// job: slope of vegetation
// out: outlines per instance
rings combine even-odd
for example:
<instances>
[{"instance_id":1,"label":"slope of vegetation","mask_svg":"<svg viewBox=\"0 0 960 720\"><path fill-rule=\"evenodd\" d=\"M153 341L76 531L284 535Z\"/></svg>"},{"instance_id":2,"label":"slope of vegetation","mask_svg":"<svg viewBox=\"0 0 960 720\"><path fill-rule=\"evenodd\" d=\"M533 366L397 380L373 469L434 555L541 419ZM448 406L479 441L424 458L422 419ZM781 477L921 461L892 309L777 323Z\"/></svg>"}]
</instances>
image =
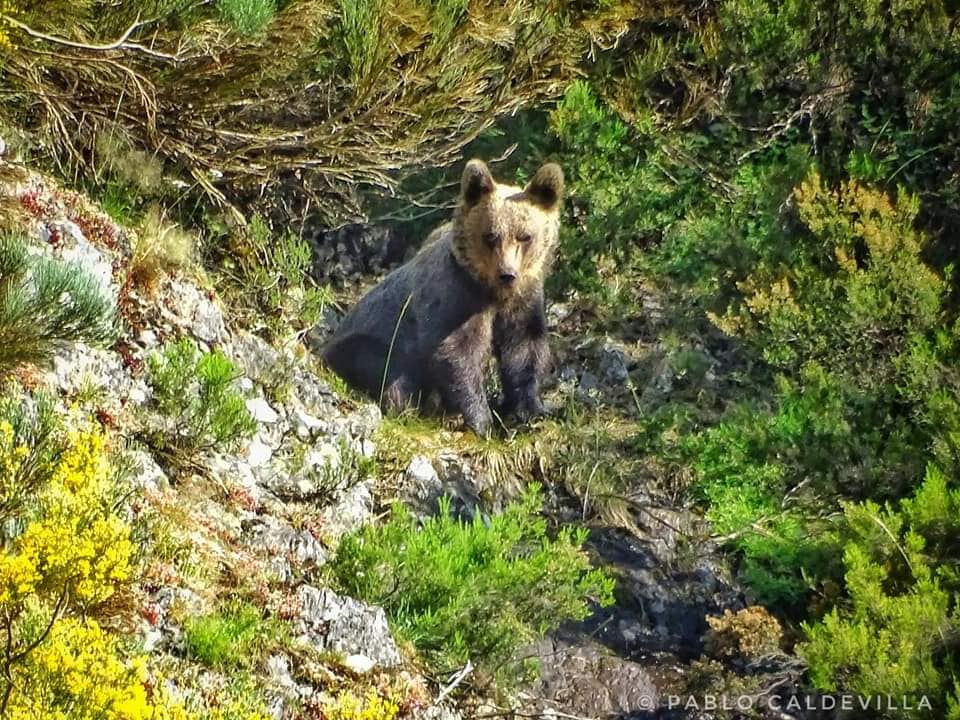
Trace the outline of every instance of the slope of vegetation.
<instances>
[{"instance_id":1,"label":"slope of vegetation","mask_svg":"<svg viewBox=\"0 0 960 720\"><path fill-rule=\"evenodd\" d=\"M664 403L655 436L641 435L637 450L690 469L689 491L739 560L741 576L768 607L793 621L804 619L802 654L810 664L812 681L822 688L936 698L933 717L956 711L958 589L953 551L937 539L959 520L950 498L958 479L958 314L953 266L958 215L956 176L957 65L955 11L944 3L752 3L729 1L690 22L634 27L623 46L626 52L572 85L549 118L553 152L572 173L573 201L586 207L582 220L566 228L567 263L555 287L559 294L575 289L614 319L636 311L629 278L656 283L674 302L672 326L719 352L734 350L729 386L716 406Z\"/></svg>"},{"instance_id":2,"label":"slope of vegetation","mask_svg":"<svg viewBox=\"0 0 960 720\"><path fill-rule=\"evenodd\" d=\"M621 397L588 410L571 400L555 417L502 441L468 444L492 466L545 470L606 521L619 521L631 510L629 489L650 476L701 511L751 595L781 622L811 685L826 690L932 698L934 708L902 712L917 717L960 717L960 595L956 535L960 520L960 326L955 268L960 232L960 41L957 8L944 0L642 2L239 0L112 3L5 3L0 10L0 119L7 152L81 184L113 217L135 229L133 283L148 294L164 278L203 260L237 313L274 338L296 339L334 303L333 291L302 277L310 264L303 233L350 219L387 218L416 237L444 216L462 155L498 158L497 176L522 182L541 159L560 162L570 187L551 299L576 311L564 328L655 343L678 382L667 393L644 393L656 369L631 369ZM62 690L51 668L86 645L121 654L101 625L132 571L131 529L110 498L102 436L82 422L55 432L41 414L27 418L0 412L4 568L0 577L8 650L0 684L4 709L24 716L54 695L79 718L98 702L84 684ZM421 530L399 510L385 525L347 539L337 565L340 585L384 605L427 656L462 663L468 642L443 613L475 617L491 611L442 574L453 564L479 589L502 592L488 572L529 594L533 570L497 556L478 563L470 554L486 534L443 516ZM13 234L0 240L0 371L47 359L63 341L111 342L114 318L83 277L24 253ZM571 566L549 599L568 616L580 616L586 595L608 596L607 585L580 572L582 535L560 533L558 544ZM248 633L231 613L192 626L191 652L220 665ZM163 717L175 699L137 695L138 661L101 667L132 717ZM396 715L392 700L345 691L331 716ZM165 438L190 456L212 441L199 401L176 412L200 429ZM403 467L414 449L396 419L387 421L378 460ZM497 619L530 639L555 624L547 605ZM518 543L545 543L543 529L514 508L504 555ZM230 442L250 434L241 397L229 394ZM409 598L359 573L388 568L408 585ZM491 642L492 624L469 637L500 661L514 649ZM54 532L73 532L72 558L53 551ZM418 586L421 567L433 567L444 594ZM216 363L209 371L224 391L234 378ZM547 546L522 560L553 562ZM649 318L653 294L662 299L662 318ZM178 385L167 400L190 403ZM184 345L192 368L203 355ZM64 571L86 557L83 574Z\"/></svg>"},{"instance_id":3,"label":"slope of vegetation","mask_svg":"<svg viewBox=\"0 0 960 720\"><path fill-rule=\"evenodd\" d=\"M958 600L953 551L936 539L959 519L948 498L958 485L959 324L954 267L959 208L956 173L959 62L955 9L947 3L756 3L731 0L695 9L674 5L648 15L626 11L622 40L568 87L558 105L535 111L471 146L491 155L516 142L518 162L533 166L530 155L560 161L571 185L561 262L552 280L552 298L588 308L593 332L633 337L649 330L644 288L655 287L670 303L658 333L690 388L636 409L633 431L609 417L567 413L567 439L585 431L596 452L575 453L594 482L605 475L611 496L630 488L639 466L669 475L703 510L755 597L790 623L802 623L802 654L820 688L936 698L932 717L956 711ZM938 516L933 525L912 524L909 509ZM721 374L719 389L703 383L706 368ZM523 170L509 159L504 166L523 180Z\"/></svg>"}]
</instances>

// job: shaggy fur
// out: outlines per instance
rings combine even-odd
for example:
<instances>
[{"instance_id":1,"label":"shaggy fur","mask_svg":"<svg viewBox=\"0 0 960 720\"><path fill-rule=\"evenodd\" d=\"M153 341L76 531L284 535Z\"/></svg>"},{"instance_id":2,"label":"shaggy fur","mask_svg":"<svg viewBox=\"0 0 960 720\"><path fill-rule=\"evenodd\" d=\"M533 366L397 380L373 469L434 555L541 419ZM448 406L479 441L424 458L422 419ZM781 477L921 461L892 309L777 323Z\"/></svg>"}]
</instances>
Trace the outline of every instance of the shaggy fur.
<instances>
[{"instance_id":1,"label":"shaggy fur","mask_svg":"<svg viewBox=\"0 0 960 720\"><path fill-rule=\"evenodd\" d=\"M435 391L448 412L462 414L466 425L479 434L489 433L493 415L483 389L484 372L491 356L497 357L504 396L500 411L524 419L543 413L539 383L549 364L542 282L552 263L558 239L563 176L557 164L544 165L525 189L496 183L483 161L471 160L463 171L460 196L452 221L432 232L424 248L409 262L391 273L353 308L321 352L325 363L353 386L374 396L388 409L417 407Z\"/></svg>"}]
</instances>

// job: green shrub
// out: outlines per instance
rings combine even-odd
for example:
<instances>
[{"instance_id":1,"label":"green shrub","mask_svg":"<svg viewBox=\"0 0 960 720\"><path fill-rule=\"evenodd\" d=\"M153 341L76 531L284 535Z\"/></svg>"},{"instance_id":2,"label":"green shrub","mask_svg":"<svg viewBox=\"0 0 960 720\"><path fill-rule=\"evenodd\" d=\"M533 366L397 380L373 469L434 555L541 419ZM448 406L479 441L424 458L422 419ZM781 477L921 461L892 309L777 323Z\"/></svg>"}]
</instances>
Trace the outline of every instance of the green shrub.
<instances>
[{"instance_id":1,"label":"green shrub","mask_svg":"<svg viewBox=\"0 0 960 720\"><path fill-rule=\"evenodd\" d=\"M276 635L277 629L264 619L259 609L246 603L233 602L226 605L217 612L212 614L189 618L184 625L184 640L189 656L212 668L249 667L255 663L254 651Z\"/></svg>"},{"instance_id":2,"label":"green shrub","mask_svg":"<svg viewBox=\"0 0 960 720\"><path fill-rule=\"evenodd\" d=\"M94 279L76 265L28 255L26 241L18 237L0 236L0 374L6 373L21 363L42 361L49 358L63 342L77 341L98 344L109 342L115 335L114 310L112 300L103 294Z\"/></svg>"},{"instance_id":3,"label":"green shrub","mask_svg":"<svg viewBox=\"0 0 960 720\"><path fill-rule=\"evenodd\" d=\"M792 236L792 257L765 258L738 284L742 298L735 302L722 317L712 317L723 330L746 340L773 366L795 369L812 360L822 363L866 388L882 386L891 381L897 365L891 359L904 350L908 338L925 335L938 327L944 318L945 283L922 259L927 239L913 227L920 206L917 198L901 192L895 200L850 180L835 192L827 188L818 174L813 172L793 193L801 225Z\"/></svg>"},{"instance_id":4,"label":"green shrub","mask_svg":"<svg viewBox=\"0 0 960 720\"><path fill-rule=\"evenodd\" d=\"M605 605L612 602L613 581L598 570L593 570L581 546L586 538L586 530L564 527L554 539L548 538L546 523L538 514L542 501L538 486L531 486L520 499L486 522L478 514L472 522L461 522L451 515L449 498L441 501L440 513L419 526L415 518L400 505L394 507L390 519L384 525L366 527L342 540L331 570L343 591L384 607L398 632L414 643L437 668L463 665L469 658L481 669L506 682L516 670L514 653L523 645L537 639L567 619L581 619L589 613L589 601Z\"/></svg>"},{"instance_id":5,"label":"green shrub","mask_svg":"<svg viewBox=\"0 0 960 720\"><path fill-rule=\"evenodd\" d=\"M241 240L241 247L225 262L226 294L235 300L236 311L249 321L255 330L264 329L272 336L281 336L311 327L320 320L325 309L333 304L333 294L329 287L317 287L311 277L312 251L308 243L291 231L276 237L262 216L254 216Z\"/></svg>"},{"instance_id":6,"label":"green shrub","mask_svg":"<svg viewBox=\"0 0 960 720\"><path fill-rule=\"evenodd\" d=\"M570 85L561 101L550 115L549 128L563 154L561 161L568 179L575 206L583 208L573 224L564 223L561 229L561 255L564 259L551 282L554 287L576 289L609 302L611 297L610 287L623 284L643 261L642 248L659 240L665 228L682 218L703 188L698 188L692 176L664 153L671 138L660 135L652 124L641 120L630 126L606 105L585 81L576 81Z\"/></svg>"},{"instance_id":7,"label":"green shrub","mask_svg":"<svg viewBox=\"0 0 960 720\"><path fill-rule=\"evenodd\" d=\"M189 656L212 668L249 668L255 666L258 659L270 644L282 642L287 638L287 630L279 621L265 618L259 608L244 602L231 601L214 613L188 618L183 628L183 637Z\"/></svg>"},{"instance_id":8,"label":"green shrub","mask_svg":"<svg viewBox=\"0 0 960 720\"><path fill-rule=\"evenodd\" d=\"M355 486L371 477L375 473L376 459L366 456L342 437L337 444L338 452L334 458L330 458L322 465L306 466L306 457L312 447L306 443L298 443L285 464L290 475L303 476L305 481L313 488L309 495L310 502L321 507L331 504Z\"/></svg>"},{"instance_id":9,"label":"green shrub","mask_svg":"<svg viewBox=\"0 0 960 720\"><path fill-rule=\"evenodd\" d=\"M217 7L221 17L231 28L241 35L254 36L263 33L272 21L276 13L277 9L275 0L218 0Z\"/></svg>"},{"instance_id":10,"label":"green shrub","mask_svg":"<svg viewBox=\"0 0 960 720\"><path fill-rule=\"evenodd\" d=\"M188 460L205 451L232 447L255 432L256 424L246 407L244 397L233 385L239 375L233 363L220 351L201 352L191 338L185 338L169 344L162 350L154 352L147 359L148 377L153 390L153 400L156 408L167 422L167 431L160 436L153 438L155 446L163 450L172 451Z\"/></svg>"},{"instance_id":11,"label":"green shrub","mask_svg":"<svg viewBox=\"0 0 960 720\"><path fill-rule=\"evenodd\" d=\"M815 172L793 194L799 223L789 232L789 250L773 250L774 224L769 225L771 250L753 254L756 265L749 273L731 263L728 270L739 278L724 315L709 314L718 327L739 338L771 366L782 369L771 412L747 403L738 405L720 424L686 440L710 518L719 532L737 534L735 545L745 553L745 573L765 602L800 601L811 570L808 537L818 530L803 517L820 515L834 497L885 499L904 495L922 470L919 458L931 451L946 467L955 464L958 422L957 377L947 369L956 357L955 331L942 326L950 315L945 281L924 262L926 238L914 229L918 200L902 192L896 200L851 181L831 192Z\"/></svg>"},{"instance_id":12,"label":"green shrub","mask_svg":"<svg viewBox=\"0 0 960 720\"><path fill-rule=\"evenodd\" d=\"M24 509L36 499L39 488L48 480L57 464L65 446L61 424L55 413L52 398L45 394L37 394L32 397L26 397L17 392L0 396L0 453L11 459L14 449L20 449L20 456L16 462L5 462L0 471L0 539L8 539L9 535L20 530L16 519L24 514ZM14 521L11 527L6 526L9 521Z\"/></svg>"},{"instance_id":13,"label":"green shrub","mask_svg":"<svg viewBox=\"0 0 960 720\"><path fill-rule=\"evenodd\" d=\"M774 398L768 403L741 403L733 406L718 425L691 434L681 441L682 455L695 471L694 490L705 503L707 516L717 533L730 536L732 545L743 553L743 573L762 601L781 607L800 607L817 578L833 568L830 547L822 544L823 515L828 514L836 497L895 497L902 493L915 473L922 471L915 449L926 441L907 416L893 416L890 397L862 392L836 374L810 362L794 381L781 375Z\"/></svg>"},{"instance_id":14,"label":"green shrub","mask_svg":"<svg viewBox=\"0 0 960 720\"><path fill-rule=\"evenodd\" d=\"M921 695L927 695L934 705L932 712L902 712L902 717L960 717L957 679L960 675L960 662L955 645L960 629L960 577L957 570L960 557L955 540L960 530L960 492L937 467L931 466L914 496L901 502L897 508L869 502L845 504L843 528L843 560L848 601L832 609L822 620L803 625L807 640L798 647L798 653L808 661L812 682L826 690L909 698L916 707Z\"/></svg>"}]
</instances>

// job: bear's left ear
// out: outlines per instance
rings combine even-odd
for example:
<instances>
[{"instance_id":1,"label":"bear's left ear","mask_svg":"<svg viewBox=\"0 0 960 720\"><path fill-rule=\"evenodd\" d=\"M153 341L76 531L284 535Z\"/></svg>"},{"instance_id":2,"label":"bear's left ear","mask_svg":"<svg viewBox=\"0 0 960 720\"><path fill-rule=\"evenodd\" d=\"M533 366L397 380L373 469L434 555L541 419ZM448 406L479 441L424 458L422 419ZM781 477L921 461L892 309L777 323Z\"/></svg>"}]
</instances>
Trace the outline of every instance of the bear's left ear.
<instances>
[{"instance_id":1,"label":"bear's left ear","mask_svg":"<svg viewBox=\"0 0 960 720\"><path fill-rule=\"evenodd\" d=\"M549 211L553 211L558 208L562 197L564 182L564 177L560 166L554 163L549 163L542 166L537 172L526 188L525 193L537 204Z\"/></svg>"}]
</instances>

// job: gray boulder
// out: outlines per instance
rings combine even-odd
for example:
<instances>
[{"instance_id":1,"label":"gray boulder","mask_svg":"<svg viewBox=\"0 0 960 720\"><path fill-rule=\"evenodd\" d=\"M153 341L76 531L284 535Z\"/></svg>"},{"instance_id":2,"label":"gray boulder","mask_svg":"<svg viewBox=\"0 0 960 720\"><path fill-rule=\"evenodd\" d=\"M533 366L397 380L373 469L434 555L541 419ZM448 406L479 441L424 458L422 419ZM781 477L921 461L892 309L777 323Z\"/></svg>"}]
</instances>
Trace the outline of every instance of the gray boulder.
<instances>
[{"instance_id":1,"label":"gray boulder","mask_svg":"<svg viewBox=\"0 0 960 720\"><path fill-rule=\"evenodd\" d=\"M295 626L301 634L301 639L320 650L337 652L343 655L364 655L381 668L395 667L401 663L401 656L389 629L383 609L352 598L340 596L330 590L304 585L296 591L301 613L295 621Z\"/></svg>"}]
</instances>

